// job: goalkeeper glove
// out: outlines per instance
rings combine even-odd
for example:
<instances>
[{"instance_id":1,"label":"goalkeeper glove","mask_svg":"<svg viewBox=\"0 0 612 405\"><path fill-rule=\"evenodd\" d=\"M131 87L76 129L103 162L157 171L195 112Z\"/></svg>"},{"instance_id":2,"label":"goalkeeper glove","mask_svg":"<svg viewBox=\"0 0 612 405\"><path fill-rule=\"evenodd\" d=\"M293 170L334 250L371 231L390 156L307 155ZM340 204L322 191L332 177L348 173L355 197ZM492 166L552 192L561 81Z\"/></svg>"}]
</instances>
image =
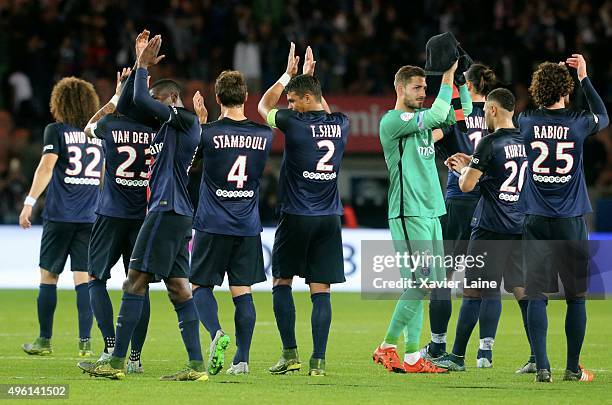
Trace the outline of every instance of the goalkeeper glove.
<instances>
[{"instance_id":1,"label":"goalkeeper glove","mask_svg":"<svg viewBox=\"0 0 612 405\"><path fill-rule=\"evenodd\" d=\"M458 61L458 66L456 71L454 75L454 84L458 87L466 83L466 79L464 74L469 68L472 65L473 61L467 53L458 45L458 49L460 54Z\"/></svg>"}]
</instances>

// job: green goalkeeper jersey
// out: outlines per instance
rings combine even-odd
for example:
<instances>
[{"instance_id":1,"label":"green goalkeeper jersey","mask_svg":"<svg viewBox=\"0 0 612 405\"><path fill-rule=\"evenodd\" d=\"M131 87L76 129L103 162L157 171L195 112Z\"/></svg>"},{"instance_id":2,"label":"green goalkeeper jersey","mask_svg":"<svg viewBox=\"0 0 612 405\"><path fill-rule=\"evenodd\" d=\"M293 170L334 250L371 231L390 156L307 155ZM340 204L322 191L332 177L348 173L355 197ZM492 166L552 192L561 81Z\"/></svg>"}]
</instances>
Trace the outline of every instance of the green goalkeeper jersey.
<instances>
[{"instance_id":1,"label":"green goalkeeper jersey","mask_svg":"<svg viewBox=\"0 0 612 405\"><path fill-rule=\"evenodd\" d=\"M415 216L424 217L438 217L444 215L446 211L435 160L435 151L432 130L455 124L454 112L450 107L452 92L452 86L442 84L436 99L430 109L420 109L410 112L399 110L390 110L382 118L380 124L380 138L387 166L389 171L390 185L388 196L389 211L388 218ZM466 116L471 112L471 98L465 85L459 88L463 111Z\"/></svg>"}]
</instances>

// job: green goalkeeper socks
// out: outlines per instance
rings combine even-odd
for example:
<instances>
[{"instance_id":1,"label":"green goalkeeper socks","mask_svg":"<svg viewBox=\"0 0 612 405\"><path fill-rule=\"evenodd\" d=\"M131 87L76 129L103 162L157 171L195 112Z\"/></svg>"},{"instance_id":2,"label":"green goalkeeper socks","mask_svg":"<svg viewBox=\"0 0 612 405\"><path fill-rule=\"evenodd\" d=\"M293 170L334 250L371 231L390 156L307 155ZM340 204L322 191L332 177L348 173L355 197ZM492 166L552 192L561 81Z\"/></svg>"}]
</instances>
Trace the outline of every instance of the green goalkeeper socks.
<instances>
[{"instance_id":1,"label":"green goalkeeper socks","mask_svg":"<svg viewBox=\"0 0 612 405\"><path fill-rule=\"evenodd\" d=\"M422 328L423 320L423 298L425 294L422 290L413 288L408 288L402 295L398 301L388 328L385 338L385 342L389 344L397 344L402 331L406 330L406 341L409 341L411 344L416 341L417 349Z\"/></svg>"},{"instance_id":2,"label":"green goalkeeper socks","mask_svg":"<svg viewBox=\"0 0 612 405\"><path fill-rule=\"evenodd\" d=\"M420 339L423 326L424 310L424 300L419 300L417 301L412 301L417 303L417 306L415 310L415 314L408 322L404 328L405 348L405 353L412 353L417 352L420 348Z\"/></svg>"}]
</instances>

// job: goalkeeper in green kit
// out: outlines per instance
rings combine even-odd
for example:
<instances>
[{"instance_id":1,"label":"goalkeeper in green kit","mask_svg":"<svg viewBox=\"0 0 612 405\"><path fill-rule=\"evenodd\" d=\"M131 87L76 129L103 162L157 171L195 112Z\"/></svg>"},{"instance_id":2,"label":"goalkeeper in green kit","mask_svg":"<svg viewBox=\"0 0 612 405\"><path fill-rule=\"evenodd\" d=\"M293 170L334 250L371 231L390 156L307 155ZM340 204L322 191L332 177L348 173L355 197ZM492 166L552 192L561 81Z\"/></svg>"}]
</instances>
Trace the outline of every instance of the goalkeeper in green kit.
<instances>
[{"instance_id":1,"label":"goalkeeper in green kit","mask_svg":"<svg viewBox=\"0 0 612 405\"><path fill-rule=\"evenodd\" d=\"M438 95L430 109L421 108L426 96L425 70L414 66L404 66L396 73L394 82L397 98L394 110L388 111L382 118L380 124L380 138L390 178L388 221L395 247L400 253L407 252L412 256L432 257L436 260L425 260L413 268L400 268L402 278L412 280L414 284L403 292L397 304L384 339L373 355L374 362L382 365L390 371L402 373L440 373L448 371L422 358L419 353L420 336L422 331L424 299L429 292L427 287L420 288L423 282L441 281L445 279L445 270L440 260L444 255L441 226L439 219L446 211L436 167L434 142L431 130L451 125L456 122L451 103L453 81L457 66L456 62L444 73ZM469 115L473 107L467 87L463 85L458 88L464 116ZM405 340L405 355L402 362L397 353L397 343L403 332Z\"/></svg>"}]
</instances>

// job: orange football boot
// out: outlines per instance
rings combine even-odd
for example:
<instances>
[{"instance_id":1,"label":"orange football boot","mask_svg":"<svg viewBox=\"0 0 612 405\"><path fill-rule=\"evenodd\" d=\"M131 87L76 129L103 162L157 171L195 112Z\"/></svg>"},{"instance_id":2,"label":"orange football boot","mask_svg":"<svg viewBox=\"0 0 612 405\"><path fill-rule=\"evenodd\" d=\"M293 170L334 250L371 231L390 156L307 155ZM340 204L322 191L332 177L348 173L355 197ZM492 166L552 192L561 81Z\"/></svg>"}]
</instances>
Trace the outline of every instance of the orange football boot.
<instances>
[{"instance_id":1,"label":"orange football boot","mask_svg":"<svg viewBox=\"0 0 612 405\"><path fill-rule=\"evenodd\" d=\"M406 362L403 363L404 369L406 373L448 373L450 370L438 367L431 362L421 357L414 365L411 365Z\"/></svg>"},{"instance_id":2,"label":"orange football boot","mask_svg":"<svg viewBox=\"0 0 612 405\"><path fill-rule=\"evenodd\" d=\"M372 356L374 363L380 364L388 370L389 372L404 373L406 372L404 367L398 355L395 347L386 348L384 349L379 346L375 351Z\"/></svg>"}]
</instances>

